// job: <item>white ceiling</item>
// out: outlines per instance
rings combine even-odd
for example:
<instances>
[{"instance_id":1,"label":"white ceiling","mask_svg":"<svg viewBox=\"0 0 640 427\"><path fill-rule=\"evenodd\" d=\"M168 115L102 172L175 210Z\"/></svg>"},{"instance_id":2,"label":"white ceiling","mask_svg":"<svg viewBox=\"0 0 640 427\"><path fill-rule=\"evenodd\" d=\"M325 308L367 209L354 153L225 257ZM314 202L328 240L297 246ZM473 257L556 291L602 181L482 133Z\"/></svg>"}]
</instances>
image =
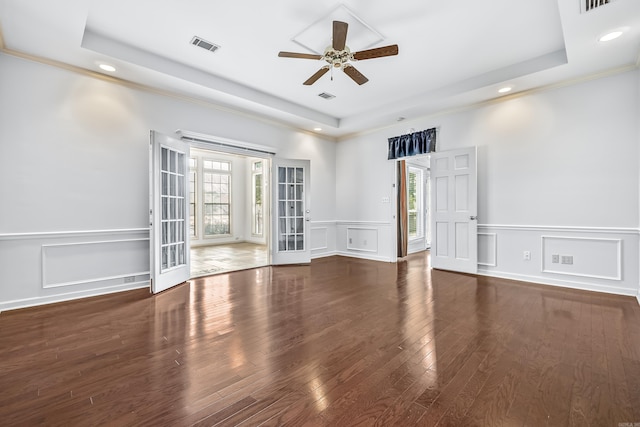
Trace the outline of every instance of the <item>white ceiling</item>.
<instances>
[{"instance_id":1,"label":"white ceiling","mask_svg":"<svg viewBox=\"0 0 640 427\"><path fill-rule=\"evenodd\" d=\"M204 0L0 0L0 29L5 51L56 61L98 72L102 61L116 66L115 77L205 100L279 121L309 131L321 126L321 134L339 139L369 129L393 125L400 116L410 119L497 98L500 86L511 85L514 93L637 66L640 52L640 0L617 0L587 13L581 13L581 0L401 0L356 0L304 2L297 0L250 0L227 2ZM331 42L331 17L337 15L348 21L353 34L346 39L352 51L398 43L400 55L357 62L354 66L370 80L360 87L339 70L320 79L311 87L301 84L324 64L320 61L277 57L279 50L310 53L292 39L301 34L314 50ZM215 54L189 44L194 35L221 46ZM363 22L385 38L371 47L362 35ZM607 43L598 42L600 36L614 29L624 29L623 37ZM317 96L323 91L337 96L327 101Z\"/></svg>"}]
</instances>

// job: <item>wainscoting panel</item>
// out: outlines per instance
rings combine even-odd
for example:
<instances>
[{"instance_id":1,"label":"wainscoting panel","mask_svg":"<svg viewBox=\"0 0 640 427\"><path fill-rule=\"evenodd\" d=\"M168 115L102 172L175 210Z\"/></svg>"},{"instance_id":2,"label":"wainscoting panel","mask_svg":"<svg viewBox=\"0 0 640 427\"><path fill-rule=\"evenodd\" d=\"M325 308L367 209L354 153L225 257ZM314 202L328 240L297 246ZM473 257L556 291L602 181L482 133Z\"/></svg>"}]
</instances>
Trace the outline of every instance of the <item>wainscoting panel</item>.
<instances>
[{"instance_id":1,"label":"wainscoting panel","mask_svg":"<svg viewBox=\"0 0 640 427\"><path fill-rule=\"evenodd\" d=\"M373 253L377 252L378 244L378 232L377 228L349 227L347 230L347 249L351 251L373 252Z\"/></svg>"},{"instance_id":2,"label":"wainscoting panel","mask_svg":"<svg viewBox=\"0 0 640 427\"><path fill-rule=\"evenodd\" d=\"M497 225L486 224L478 226L478 244L479 274L537 283L626 295L638 295L640 279L639 262L639 246L640 234L637 229L627 228L618 228Z\"/></svg>"},{"instance_id":3,"label":"wainscoting panel","mask_svg":"<svg viewBox=\"0 0 640 427\"><path fill-rule=\"evenodd\" d=\"M478 265L483 266L488 266L497 267L497 233L482 233L478 232Z\"/></svg>"},{"instance_id":4,"label":"wainscoting panel","mask_svg":"<svg viewBox=\"0 0 640 427\"><path fill-rule=\"evenodd\" d=\"M0 311L141 288L149 286L149 230L145 228L135 229L107 230L87 230L56 232L0 234L0 258L2 265L0 269Z\"/></svg>"},{"instance_id":5,"label":"wainscoting panel","mask_svg":"<svg viewBox=\"0 0 640 427\"><path fill-rule=\"evenodd\" d=\"M555 236L542 236L542 272L612 280L622 280L622 239L613 239Z\"/></svg>"},{"instance_id":6,"label":"wainscoting panel","mask_svg":"<svg viewBox=\"0 0 640 427\"><path fill-rule=\"evenodd\" d=\"M128 277L131 282L135 276L149 275L149 239L144 237L139 239L82 242L42 245L42 284L43 288L70 286L95 282L103 282L115 279Z\"/></svg>"},{"instance_id":7,"label":"wainscoting panel","mask_svg":"<svg viewBox=\"0 0 640 427\"><path fill-rule=\"evenodd\" d=\"M396 258L395 253L395 225L388 222L362 221L337 221L337 254L345 256L391 262L395 262Z\"/></svg>"},{"instance_id":8,"label":"wainscoting panel","mask_svg":"<svg viewBox=\"0 0 640 427\"><path fill-rule=\"evenodd\" d=\"M319 251L328 249L328 227L315 227L317 228L311 227L311 251Z\"/></svg>"},{"instance_id":9,"label":"wainscoting panel","mask_svg":"<svg viewBox=\"0 0 640 427\"><path fill-rule=\"evenodd\" d=\"M311 255L312 259L335 255L336 253L336 221L312 221L310 226L311 242Z\"/></svg>"}]
</instances>

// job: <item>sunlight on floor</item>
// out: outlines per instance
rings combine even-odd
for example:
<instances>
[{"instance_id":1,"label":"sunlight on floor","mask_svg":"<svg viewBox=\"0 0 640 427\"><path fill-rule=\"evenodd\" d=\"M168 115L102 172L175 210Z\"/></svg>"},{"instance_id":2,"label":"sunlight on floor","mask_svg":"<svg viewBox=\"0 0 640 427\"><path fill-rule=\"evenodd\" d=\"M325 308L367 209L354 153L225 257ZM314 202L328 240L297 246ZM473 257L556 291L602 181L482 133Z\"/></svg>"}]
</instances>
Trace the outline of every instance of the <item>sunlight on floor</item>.
<instances>
[{"instance_id":1,"label":"sunlight on floor","mask_svg":"<svg viewBox=\"0 0 640 427\"><path fill-rule=\"evenodd\" d=\"M191 278L206 276L214 274L263 266L268 265L268 249L266 245L261 245L250 243L234 243L234 244L199 247L191 248Z\"/></svg>"}]
</instances>

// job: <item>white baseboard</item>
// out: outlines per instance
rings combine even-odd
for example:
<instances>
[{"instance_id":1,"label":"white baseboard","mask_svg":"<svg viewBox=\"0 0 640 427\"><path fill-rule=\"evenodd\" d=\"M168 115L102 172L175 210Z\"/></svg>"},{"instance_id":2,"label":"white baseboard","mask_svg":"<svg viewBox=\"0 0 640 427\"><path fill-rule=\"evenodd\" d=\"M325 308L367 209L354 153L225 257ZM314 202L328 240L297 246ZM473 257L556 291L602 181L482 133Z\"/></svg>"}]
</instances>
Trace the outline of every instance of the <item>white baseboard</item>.
<instances>
[{"instance_id":1,"label":"white baseboard","mask_svg":"<svg viewBox=\"0 0 640 427\"><path fill-rule=\"evenodd\" d=\"M477 275L507 279L508 279L537 284L567 288L612 294L634 296L633 292L627 288L580 282L561 280L550 280L547 278L535 276L530 276L518 274L502 272L493 270L478 269ZM639 300L640 303L640 296L638 296Z\"/></svg>"},{"instance_id":2,"label":"white baseboard","mask_svg":"<svg viewBox=\"0 0 640 427\"><path fill-rule=\"evenodd\" d=\"M390 262L395 262L395 260L391 260L390 258L381 256L363 253L347 252L341 251L336 251L335 255L343 256L348 257L375 261Z\"/></svg>"},{"instance_id":3,"label":"white baseboard","mask_svg":"<svg viewBox=\"0 0 640 427\"><path fill-rule=\"evenodd\" d=\"M346 257L362 259L374 261L389 262L395 262L386 257L382 257L374 255L371 255L363 253L348 252L340 251L333 251L314 255L311 256L311 259L317 259L329 257L334 256L342 256Z\"/></svg>"},{"instance_id":4,"label":"white baseboard","mask_svg":"<svg viewBox=\"0 0 640 427\"><path fill-rule=\"evenodd\" d=\"M84 291L65 293L53 295L2 302L0 304L0 312L5 311L18 309L74 300L84 298L128 291L145 288L149 288L150 282L148 280L139 282L129 283L124 285L112 286L104 288L92 289Z\"/></svg>"},{"instance_id":5,"label":"white baseboard","mask_svg":"<svg viewBox=\"0 0 640 427\"><path fill-rule=\"evenodd\" d=\"M311 255L311 259L317 259L329 257L334 256L339 254L335 251L331 251L329 252L324 252L317 254L313 254Z\"/></svg>"}]
</instances>

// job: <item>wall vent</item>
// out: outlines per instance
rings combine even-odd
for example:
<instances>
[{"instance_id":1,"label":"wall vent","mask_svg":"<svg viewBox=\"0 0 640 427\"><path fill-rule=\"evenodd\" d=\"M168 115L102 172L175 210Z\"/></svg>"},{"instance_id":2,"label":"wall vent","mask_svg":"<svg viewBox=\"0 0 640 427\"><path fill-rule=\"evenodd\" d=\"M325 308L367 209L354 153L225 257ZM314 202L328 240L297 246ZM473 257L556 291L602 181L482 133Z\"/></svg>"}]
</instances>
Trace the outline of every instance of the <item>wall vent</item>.
<instances>
[{"instance_id":1,"label":"wall vent","mask_svg":"<svg viewBox=\"0 0 640 427\"><path fill-rule=\"evenodd\" d=\"M598 8L606 5L614 1L615 0L580 0L581 4L581 12L584 13L594 10Z\"/></svg>"},{"instance_id":2,"label":"wall vent","mask_svg":"<svg viewBox=\"0 0 640 427\"><path fill-rule=\"evenodd\" d=\"M209 51L214 52L220 48L220 46L213 43L207 41L199 37L196 36L195 35L191 41L192 45L200 47Z\"/></svg>"},{"instance_id":3,"label":"wall vent","mask_svg":"<svg viewBox=\"0 0 640 427\"><path fill-rule=\"evenodd\" d=\"M318 95L318 96L324 99L330 100L331 99L335 98L336 96L329 93L324 92L319 94Z\"/></svg>"}]
</instances>

